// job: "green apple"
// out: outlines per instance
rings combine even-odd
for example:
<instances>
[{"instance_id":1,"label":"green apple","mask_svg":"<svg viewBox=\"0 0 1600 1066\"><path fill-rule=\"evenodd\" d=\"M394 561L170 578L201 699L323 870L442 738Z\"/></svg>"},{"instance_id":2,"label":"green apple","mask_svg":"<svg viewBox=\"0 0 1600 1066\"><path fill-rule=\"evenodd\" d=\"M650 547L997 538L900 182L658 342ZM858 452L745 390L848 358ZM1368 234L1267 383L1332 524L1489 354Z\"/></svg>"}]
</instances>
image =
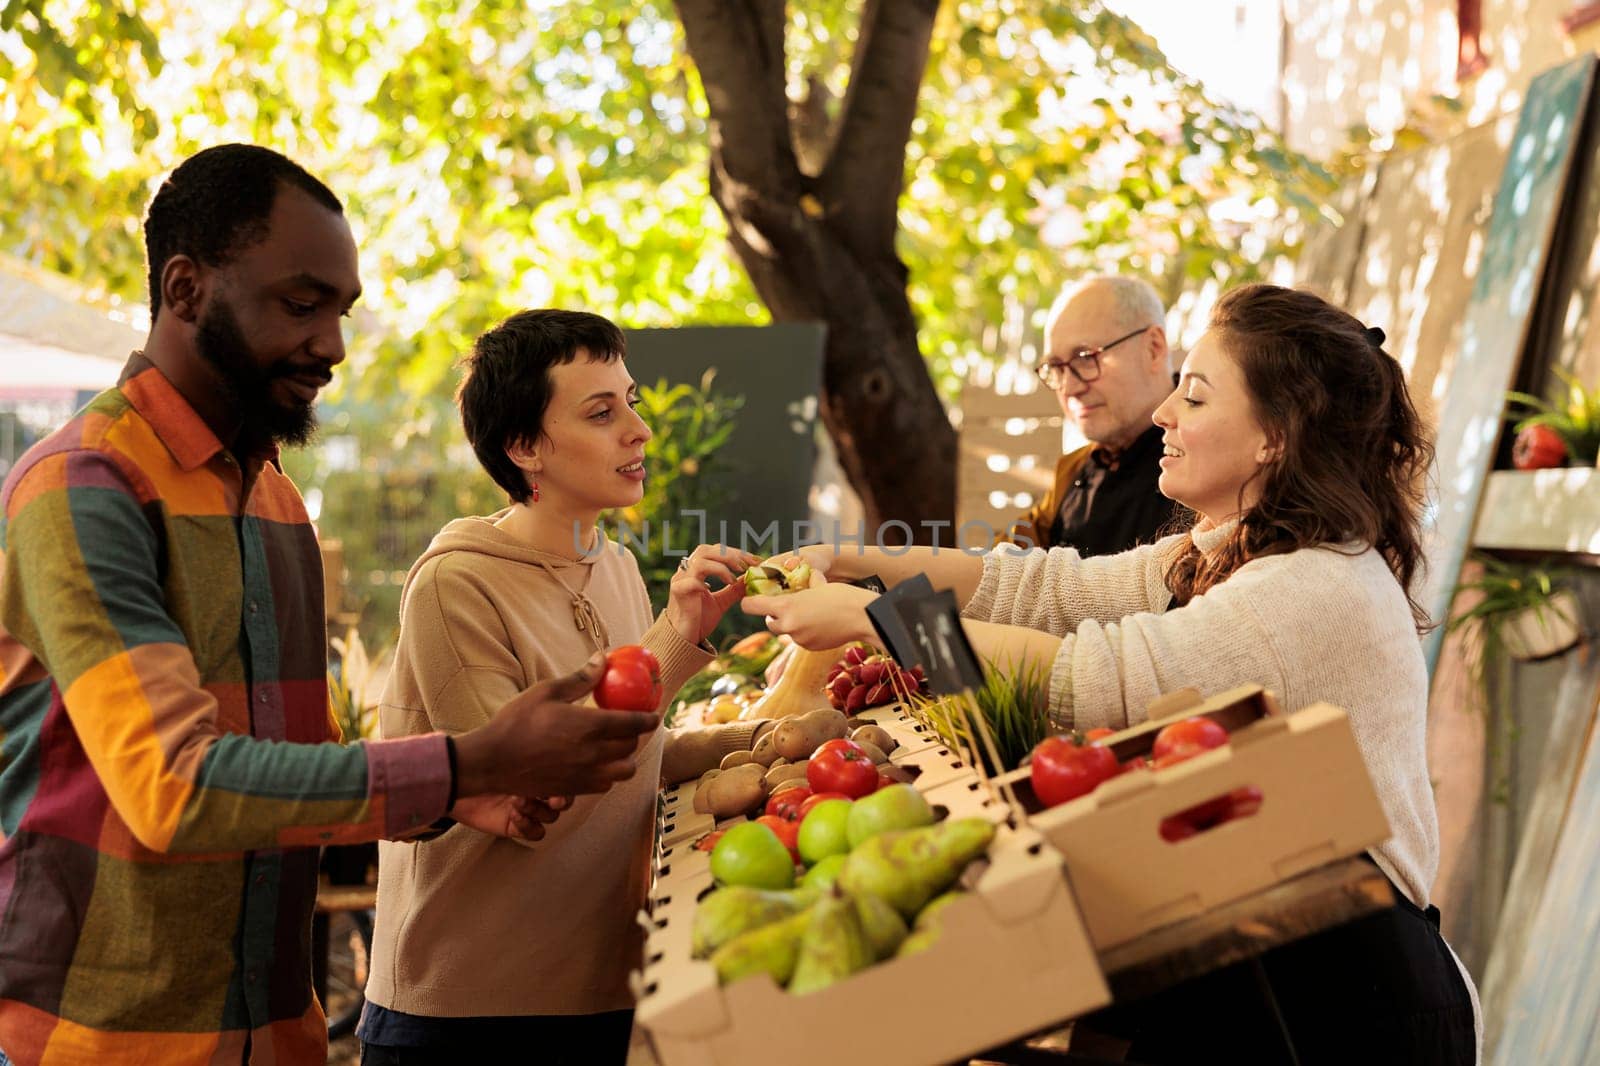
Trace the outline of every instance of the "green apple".
<instances>
[{"instance_id":1,"label":"green apple","mask_svg":"<svg viewBox=\"0 0 1600 1066\"><path fill-rule=\"evenodd\" d=\"M836 853L823 858L804 874L800 881L801 888L813 888L824 891L832 887L847 857L845 853Z\"/></svg>"},{"instance_id":2,"label":"green apple","mask_svg":"<svg viewBox=\"0 0 1600 1066\"><path fill-rule=\"evenodd\" d=\"M794 881L794 862L787 848L769 827L758 822L744 822L727 829L712 850L710 864L715 881L724 885L741 885L760 889L778 890L792 888Z\"/></svg>"},{"instance_id":3,"label":"green apple","mask_svg":"<svg viewBox=\"0 0 1600 1066\"><path fill-rule=\"evenodd\" d=\"M898 783L883 787L856 801L849 813L846 829L849 847L853 848L871 837L887 831L919 828L930 825L935 821L934 813L922 795L910 784Z\"/></svg>"},{"instance_id":4,"label":"green apple","mask_svg":"<svg viewBox=\"0 0 1600 1066\"><path fill-rule=\"evenodd\" d=\"M801 822L798 837L798 847L802 860L808 865L813 865L832 855L842 855L850 850L846 827L853 804L849 799L825 800L810 810Z\"/></svg>"}]
</instances>

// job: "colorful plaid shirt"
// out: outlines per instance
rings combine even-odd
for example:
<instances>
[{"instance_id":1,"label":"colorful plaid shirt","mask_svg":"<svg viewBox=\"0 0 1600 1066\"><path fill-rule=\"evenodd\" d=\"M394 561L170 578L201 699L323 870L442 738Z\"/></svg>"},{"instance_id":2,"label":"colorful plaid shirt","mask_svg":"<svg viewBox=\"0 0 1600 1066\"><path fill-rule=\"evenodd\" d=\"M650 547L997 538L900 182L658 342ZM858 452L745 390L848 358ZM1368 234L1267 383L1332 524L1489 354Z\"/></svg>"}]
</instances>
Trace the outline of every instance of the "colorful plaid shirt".
<instances>
[{"instance_id":1,"label":"colorful plaid shirt","mask_svg":"<svg viewBox=\"0 0 1600 1066\"><path fill-rule=\"evenodd\" d=\"M443 735L343 746L329 718L322 581L318 546L299 494L269 453L240 465L163 375L136 353L119 383L22 458L0 493L0 975L0 1048L16 1063L323 1063L326 1021L311 989L310 935L320 845L406 835L442 816L451 786Z\"/></svg>"}]
</instances>

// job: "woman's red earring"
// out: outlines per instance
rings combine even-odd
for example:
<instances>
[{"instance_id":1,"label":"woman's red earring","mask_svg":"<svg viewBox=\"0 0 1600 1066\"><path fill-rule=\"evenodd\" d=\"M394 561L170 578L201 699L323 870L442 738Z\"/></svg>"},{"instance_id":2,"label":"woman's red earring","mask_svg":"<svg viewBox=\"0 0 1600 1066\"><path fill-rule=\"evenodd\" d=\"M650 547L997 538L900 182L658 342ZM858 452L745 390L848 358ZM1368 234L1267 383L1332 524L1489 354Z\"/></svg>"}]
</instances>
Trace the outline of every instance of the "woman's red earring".
<instances>
[{"instance_id":1,"label":"woman's red earring","mask_svg":"<svg viewBox=\"0 0 1600 1066\"><path fill-rule=\"evenodd\" d=\"M540 490L537 481L531 482L531 496L532 502L538 502L540 499Z\"/></svg>"}]
</instances>

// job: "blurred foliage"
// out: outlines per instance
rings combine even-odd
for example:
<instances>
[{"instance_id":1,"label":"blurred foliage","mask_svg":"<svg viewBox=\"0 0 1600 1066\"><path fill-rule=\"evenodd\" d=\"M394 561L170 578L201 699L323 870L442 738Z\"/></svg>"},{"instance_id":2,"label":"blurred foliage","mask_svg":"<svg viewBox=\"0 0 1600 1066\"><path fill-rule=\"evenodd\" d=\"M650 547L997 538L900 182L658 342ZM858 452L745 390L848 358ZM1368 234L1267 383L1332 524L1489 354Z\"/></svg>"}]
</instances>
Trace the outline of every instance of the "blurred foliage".
<instances>
[{"instance_id":1,"label":"blurred foliage","mask_svg":"<svg viewBox=\"0 0 1600 1066\"><path fill-rule=\"evenodd\" d=\"M198 149L227 140L254 140L292 155L344 197L361 252L365 290L331 407L368 456L414 480L383 491L418 508L415 526L430 531L489 483L471 465L449 459L460 438L449 402L455 361L479 331L518 308L555 305L587 308L631 327L765 323L769 317L726 245L724 222L708 195L706 102L671 8L662 0L399 0L379 6L344 0L0 0L0 247L119 301L144 301L141 216L162 173ZM1037 5L1016 0L945 0L936 28L908 153L900 238L923 350L940 391L954 398L972 360L1028 355L1054 293L1070 278L1094 269L1145 273L1173 301L1260 276L1295 247L1300 225L1332 189L1330 174L1290 151L1252 116L1213 102L1199 85L1171 70L1149 36L1092 0ZM788 67L792 97L819 85L835 115L849 76L860 0L789 4ZM294 463L306 487L324 490L323 531L345 539L352 569L404 569L421 546L407 533L391 558L363 555L365 497L315 455Z\"/></svg>"}]
</instances>

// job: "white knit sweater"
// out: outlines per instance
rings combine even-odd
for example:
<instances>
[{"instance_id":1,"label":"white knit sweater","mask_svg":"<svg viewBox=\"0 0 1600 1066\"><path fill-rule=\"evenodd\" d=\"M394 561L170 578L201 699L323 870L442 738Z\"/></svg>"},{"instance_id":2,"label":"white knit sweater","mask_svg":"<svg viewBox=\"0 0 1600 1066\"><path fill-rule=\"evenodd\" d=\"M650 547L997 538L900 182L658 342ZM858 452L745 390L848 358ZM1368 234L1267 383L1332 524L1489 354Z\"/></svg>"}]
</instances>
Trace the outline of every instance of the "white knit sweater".
<instances>
[{"instance_id":1,"label":"white knit sweater","mask_svg":"<svg viewBox=\"0 0 1600 1066\"><path fill-rule=\"evenodd\" d=\"M982 581L964 612L967 617L1043 630L1064 639L1050 674L1051 714L1062 728L1126 727L1145 721L1147 704L1163 693L1190 686L1209 696L1242 684L1259 683L1276 694L1287 712L1324 700L1345 710L1394 835L1372 855L1392 881L1417 905L1424 908L1437 871L1439 850L1437 819L1426 763L1425 731L1428 685L1424 656L1405 594L1380 555L1372 550L1307 549L1252 561L1184 607L1171 609L1163 572L1184 534L1116 555L1085 559L1069 548L1010 555L1004 547L986 556ZM1229 531L1227 527L1193 535L1202 551L1216 547Z\"/></svg>"},{"instance_id":2,"label":"white knit sweater","mask_svg":"<svg viewBox=\"0 0 1600 1066\"><path fill-rule=\"evenodd\" d=\"M1427 670L1406 595L1379 553L1360 545L1309 549L1253 560L1186 606L1174 609L1164 578L1166 563L1186 535L1204 552L1217 548L1235 525L1175 536L1116 555L1084 559L1073 549L1032 550L998 549L985 557L983 579L963 613L966 617L1042 630L1064 638L1050 673L1050 713L1062 728L1127 727L1145 720L1147 705L1160 694L1189 686L1208 696L1242 684L1258 683L1274 692L1288 712L1324 701L1344 709L1394 835L1370 853L1392 882L1419 907L1426 907L1439 862L1438 822L1426 761ZM1455 958L1472 1001L1481 1062L1483 1027L1476 989L1464 966Z\"/></svg>"}]
</instances>

